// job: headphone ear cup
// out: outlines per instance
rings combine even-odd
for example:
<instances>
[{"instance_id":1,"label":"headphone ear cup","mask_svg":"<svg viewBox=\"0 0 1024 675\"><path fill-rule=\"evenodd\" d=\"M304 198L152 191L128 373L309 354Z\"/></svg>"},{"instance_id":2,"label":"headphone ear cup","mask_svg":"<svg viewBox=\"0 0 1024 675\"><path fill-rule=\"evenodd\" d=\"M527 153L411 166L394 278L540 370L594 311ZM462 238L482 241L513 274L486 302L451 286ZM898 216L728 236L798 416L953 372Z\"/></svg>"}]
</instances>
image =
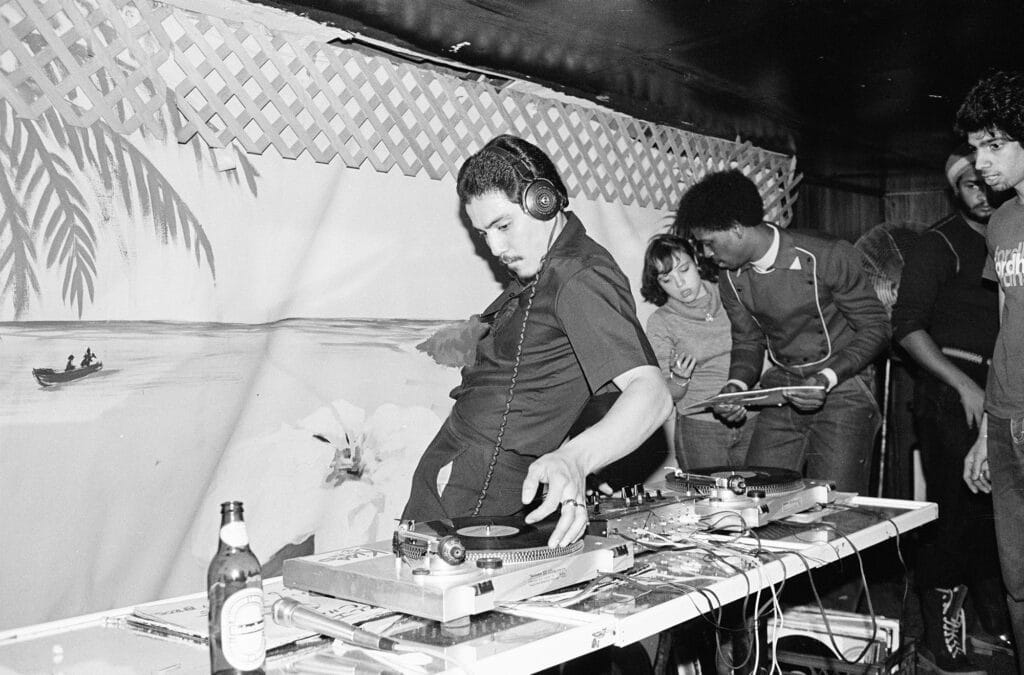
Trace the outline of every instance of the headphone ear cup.
<instances>
[{"instance_id":1,"label":"headphone ear cup","mask_svg":"<svg viewBox=\"0 0 1024 675\"><path fill-rule=\"evenodd\" d=\"M562 196L550 181L545 179L535 179L525 189L522 196L521 206L526 213L538 220L545 221L553 219L562 207Z\"/></svg>"}]
</instances>

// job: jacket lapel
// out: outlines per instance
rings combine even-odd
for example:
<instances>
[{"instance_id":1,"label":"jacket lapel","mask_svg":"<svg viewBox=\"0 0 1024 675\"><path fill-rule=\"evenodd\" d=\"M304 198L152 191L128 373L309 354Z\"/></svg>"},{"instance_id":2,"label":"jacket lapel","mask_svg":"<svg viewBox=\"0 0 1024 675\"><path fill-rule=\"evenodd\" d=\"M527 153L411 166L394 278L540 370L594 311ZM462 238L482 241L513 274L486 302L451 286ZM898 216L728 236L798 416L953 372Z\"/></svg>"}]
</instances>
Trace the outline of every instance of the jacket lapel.
<instances>
[{"instance_id":1,"label":"jacket lapel","mask_svg":"<svg viewBox=\"0 0 1024 675\"><path fill-rule=\"evenodd\" d=\"M779 250L774 267L775 269L784 270L798 270L802 269L802 264L796 252L793 240L791 236L785 229L779 228L780 238Z\"/></svg>"}]
</instances>

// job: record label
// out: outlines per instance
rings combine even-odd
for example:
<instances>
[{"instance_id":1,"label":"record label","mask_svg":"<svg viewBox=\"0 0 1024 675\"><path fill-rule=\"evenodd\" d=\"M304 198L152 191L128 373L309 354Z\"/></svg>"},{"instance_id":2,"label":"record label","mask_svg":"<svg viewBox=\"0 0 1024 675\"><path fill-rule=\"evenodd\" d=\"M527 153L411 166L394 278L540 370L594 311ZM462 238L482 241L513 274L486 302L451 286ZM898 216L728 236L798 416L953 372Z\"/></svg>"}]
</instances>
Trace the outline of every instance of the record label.
<instances>
[{"instance_id":1,"label":"record label","mask_svg":"<svg viewBox=\"0 0 1024 675\"><path fill-rule=\"evenodd\" d=\"M483 525L471 525L457 529L455 533L461 537L507 537L515 535L521 531L518 528L507 525L497 525L485 524Z\"/></svg>"}]
</instances>

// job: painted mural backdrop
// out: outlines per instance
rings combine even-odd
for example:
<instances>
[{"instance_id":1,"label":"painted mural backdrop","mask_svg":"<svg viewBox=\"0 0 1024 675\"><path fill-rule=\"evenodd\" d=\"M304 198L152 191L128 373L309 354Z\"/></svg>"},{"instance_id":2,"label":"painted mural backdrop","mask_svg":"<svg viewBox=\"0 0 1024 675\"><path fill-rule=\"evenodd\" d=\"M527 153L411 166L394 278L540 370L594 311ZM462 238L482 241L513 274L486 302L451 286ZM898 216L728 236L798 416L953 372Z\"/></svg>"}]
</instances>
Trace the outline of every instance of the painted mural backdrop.
<instances>
[{"instance_id":1,"label":"painted mural backdrop","mask_svg":"<svg viewBox=\"0 0 1024 675\"><path fill-rule=\"evenodd\" d=\"M337 46L343 35L294 16L281 31L250 17L275 10L231 2L204 3L208 16L150 0L0 0L0 451L0 630L200 590L215 546L220 501L244 500L253 547L272 574L283 550L327 549L389 537L406 496L412 466L450 409L449 390L459 382L455 356L466 347L452 326L484 308L504 284L471 236L455 195L454 176L464 157L498 132L517 132L545 147L565 173L575 210L593 237L612 252L637 291L643 252L649 236L665 227L682 186L719 167L742 166L771 197L769 207L785 221L797 183L792 160L737 142L712 139L521 90L516 84L455 75ZM637 300L642 320L652 310Z\"/></svg>"},{"instance_id":2,"label":"painted mural backdrop","mask_svg":"<svg viewBox=\"0 0 1024 675\"><path fill-rule=\"evenodd\" d=\"M260 173L242 153L231 172L214 172L209 152L110 133L101 123L84 129L67 126L53 113L36 122L19 119L2 105L3 138L8 147L0 187L5 195L2 236L3 309L0 327L0 536L4 544L0 627L9 627L198 589L215 540L217 504L227 498L246 502L253 546L265 561L283 547L314 539L320 549L381 538L389 532L407 490L408 468L447 414L446 392L458 375L418 349L445 321L288 317L257 323L237 320L287 310L295 289L287 280L301 281L308 262L284 254L305 252L319 229L347 229L346 237L366 236L344 218L296 218L281 226L245 216L283 208L258 201ZM336 176L314 183L314 192L338 184ZM344 270L350 280L368 271L357 266ZM262 302L243 302L238 295L262 295Z\"/></svg>"},{"instance_id":3,"label":"painted mural backdrop","mask_svg":"<svg viewBox=\"0 0 1024 675\"><path fill-rule=\"evenodd\" d=\"M200 590L216 540L218 504L227 498L244 500L254 549L268 563L283 547L316 545L317 551L389 537L406 496L411 467L450 409L447 393L459 380L452 356L461 346L430 340L439 330L484 308L501 286L461 221L452 183L228 151L228 157L140 133L124 138L101 127L71 128L54 115L26 122L3 108L3 141L18 151L4 154L0 334L0 536L4 544L0 629ZM574 205L594 235L618 254L630 276L638 279L643 241L666 220L663 212L582 202ZM81 367L88 351L92 367Z\"/></svg>"},{"instance_id":4,"label":"painted mural backdrop","mask_svg":"<svg viewBox=\"0 0 1024 675\"><path fill-rule=\"evenodd\" d=\"M228 497L245 501L253 547L265 562L280 548L316 536L318 548L378 539L386 532L407 488L407 468L443 418L443 389L453 377L414 347L435 329L432 322L316 320L295 320L266 325L141 322L13 322L2 326L0 421L3 430L2 525L4 552L3 596L8 627L83 611L201 589L203 570L216 539L218 503ZM87 345L105 362L103 370L75 382L43 388L32 379L30 371L43 357Z\"/></svg>"}]
</instances>

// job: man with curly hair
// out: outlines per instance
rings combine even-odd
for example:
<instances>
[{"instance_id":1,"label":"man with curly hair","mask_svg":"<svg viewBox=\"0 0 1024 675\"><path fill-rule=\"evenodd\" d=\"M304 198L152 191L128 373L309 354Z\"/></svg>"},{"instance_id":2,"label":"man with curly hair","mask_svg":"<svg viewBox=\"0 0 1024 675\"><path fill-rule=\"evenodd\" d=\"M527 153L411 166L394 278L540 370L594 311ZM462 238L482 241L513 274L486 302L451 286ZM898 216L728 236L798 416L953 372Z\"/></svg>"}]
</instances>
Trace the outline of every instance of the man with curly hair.
<instances>
[{"instance_id":1,"label":"man with curly hair","mask_svg":"<svg viewBox=\"0 0 1024 675\"><path fill-rule=\"evenodd\" d=\"M976 151L975 168L989 186L997 190L1011 189L1016 193L990 216L986 237L991 266L986 271L999 282L1002 320L985 389L985 412L978 439L964 460L964 479L973 491L992 491L998 548L1017 651L1019 671L1024 672L1024 501L1024 322L1024 142L1024 71L1001 71L982 78L968 93L957 114L956 128Z\"/></svg>"},{"instance_id":2,"label":"man with curly hair","mask_svg":"<svg viewBox=\"0 0 1024 675\"><path fill-rule=\"evenodd\" d=\"M721 269L719 279L721 299L732 325L732 346L728 378L722 394L755 387L797 387L785 394L789 405L764 408L757 419L746 460L752 466L768 466L805 472L806 477L832 480L841 491L867 492L870 462L881 414L874 393L873 362L886 345L889 335L888 315L866 278L861 254L850 243L815 232L794 232L764 221L763 201L754 183L737 170L709 174L682 197L674 225L678 233L692 236ZM744 406L719 403L714 413L733 424L747 415ZM761 374L766 351L773 367Z\"/></svg>"}]
</instances>

